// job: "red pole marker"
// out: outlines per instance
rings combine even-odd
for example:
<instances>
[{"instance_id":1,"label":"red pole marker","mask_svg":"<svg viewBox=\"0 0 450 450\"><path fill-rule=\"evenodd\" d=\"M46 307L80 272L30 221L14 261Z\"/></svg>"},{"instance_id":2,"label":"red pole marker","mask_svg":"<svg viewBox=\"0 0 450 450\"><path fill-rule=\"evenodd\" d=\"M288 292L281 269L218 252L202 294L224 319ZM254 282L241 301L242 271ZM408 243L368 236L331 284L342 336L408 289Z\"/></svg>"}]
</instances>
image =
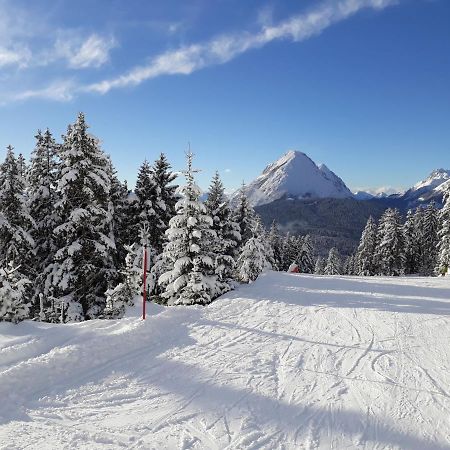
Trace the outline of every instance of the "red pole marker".
<instances>
[{"instance_id":1,"label":"red pole marker","mask_svg":"<svg viewBox=\"0 0 450 450\"><path fill-rule=\"evenodd\" d=\"M145 245L143 248L143 320L145 320L146 316L146 305L147 289L146 285L147 271L147 248Z\"/></svg>"}]
</instances>

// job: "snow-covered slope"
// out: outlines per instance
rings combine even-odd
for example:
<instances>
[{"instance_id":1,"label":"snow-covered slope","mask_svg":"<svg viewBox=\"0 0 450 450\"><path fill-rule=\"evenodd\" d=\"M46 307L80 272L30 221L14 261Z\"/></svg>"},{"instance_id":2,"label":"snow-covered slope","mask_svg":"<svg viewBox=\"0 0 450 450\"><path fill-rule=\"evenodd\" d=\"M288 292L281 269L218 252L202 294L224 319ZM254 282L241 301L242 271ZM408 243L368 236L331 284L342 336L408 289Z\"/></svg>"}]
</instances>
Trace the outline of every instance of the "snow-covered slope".
<instances>
[{"instance_id":1,"label":"snow-covered slope","mask_svg":"<svg viewBox=\"0 0 450 450\"><path fill-rule=\"evenodd\" d=\"M55 325L27 322L16 325L0 322L0 449L60 449L246 449L343 448L428 450L450 448L450 278L388 278L326 277L268 272L254 283L227 294L207 307L162 307L151 304L146 322L139 319L139 308L123 320L100 320L68 325Z\"/></svg>"},{"instance_id":2,"label":"snow-covered slope","mask_svg":"<svg viewBox=\"0 0 450 450\"><path fill-rule=\"evenodd\" d=\"M245 190L251 204L254 206L265 204L286 196L296 198L342 198L351 197L352 194L343 181L324 165L317 166L306 154L296 151L288 151L279 159L265 168L262 174L249 184ZM234 199L239 194L234 193Z\"/></svg>"}]
</instances>

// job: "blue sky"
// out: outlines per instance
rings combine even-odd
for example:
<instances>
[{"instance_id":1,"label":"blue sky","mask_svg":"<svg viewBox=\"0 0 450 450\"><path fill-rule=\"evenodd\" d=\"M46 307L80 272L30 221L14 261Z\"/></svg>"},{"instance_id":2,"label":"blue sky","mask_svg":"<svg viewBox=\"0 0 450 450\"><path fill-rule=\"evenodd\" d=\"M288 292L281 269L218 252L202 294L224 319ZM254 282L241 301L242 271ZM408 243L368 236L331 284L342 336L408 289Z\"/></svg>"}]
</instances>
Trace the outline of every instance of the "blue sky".
<instances>
[{"instance_id":1,"label":"blue sky","mask_svg":"<svg viewBox=\"0 0 450 450\"><path fill-rule=\"evenodd\" d=\"M137 169L144 158L153 161L164 150L175 169L182 169L188 141L196 156L200 184L204 189L216 168L220 171L228 190L256 177L264 167L289 149L302 150L318 163L324 162L352 188L408 187L438 167L450 168L450 2L446 0L321 0L310 1L196 0L189 1L157 0L52 0L0 0L0 158L9 143L28 157L33 147L36 129L49 127L58 138L80 110L85 112L92 132L101 139L104 150L110 153L121 177L134 183Z\"/></svg>"}]
</instances>

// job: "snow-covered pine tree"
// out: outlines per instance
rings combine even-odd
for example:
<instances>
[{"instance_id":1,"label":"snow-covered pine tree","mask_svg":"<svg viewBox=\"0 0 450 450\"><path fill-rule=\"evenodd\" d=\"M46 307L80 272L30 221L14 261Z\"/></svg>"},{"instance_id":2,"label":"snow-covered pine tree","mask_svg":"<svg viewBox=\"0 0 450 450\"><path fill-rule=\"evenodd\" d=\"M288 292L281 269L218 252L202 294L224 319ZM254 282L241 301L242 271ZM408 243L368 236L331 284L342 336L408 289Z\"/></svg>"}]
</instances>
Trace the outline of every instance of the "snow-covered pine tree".
<instances>
[{"instance_id":1,"label":"snow-covered pine tree","mask_svg":"<svg viewBox=\"0 0 450 450\"><path fill-rule=\"evenodd\" d=\"M375 257L380 275L395 276L401 275L404 271L404 263L405 259L404 252L404 241L403 228L399 211L396 209L388 208L383 214L380 220L378 228L378 241L375 253Z\"/></svg>"},{"instance_id":2,"label":"snow-covered pine tree","mask_svg":"<svg viewBox=\"0 0 450 450\"><path fill-rule=\"evenodd\" d=\"M341 273L341 259L338 250L334 247L330 249L326 263L325 269L324 270L324 274L327 275L340 275Z\"/></svg>"},{"instance_id":3,"label":"snow-covered pine tree","mask_svg":"<svg viewBox=\"0 0 450 450\"><path fill-rule=\"evenodd\" d=\"M240 193L238 202L231 219L239 225L239 230L241 238L240 246L243 247L247 241L253 236L253 232L255 228L256 224L256 215L254 210L251 206L245 193L245 186L243 183Z\"/></svg>"},{"instance_id":4,"label":"snow-covered pine tree","mask_svg":"<svg viewBox=\"0 0 450 450\"><path fill-rule=\"evenodd\" d=\"M163 252L164 265L171 268L159 277L159 283L165 288L161 296L169 305L190 304L207 304L220 294L220 285L217 280L217 276L214 272L214 262L211 257L210 245L216 237L215 233L212 229L212 218L207 214L205 205L199 199L201 192L200 188L195 184L194 175L196 171L192 167L193 154L189 151L187 155L187 169L184 173L186 180L186 185L181 187L178 191L181 197L176 204L176 215L169 221L169 229L165 232L168 240Z\"/></svg>"},{"instance_id":5,"label":"snow-covered pine tree","mask_svg":"<svg viewBox=\"0 0 450 450\"><path fill-rule=\"evenodd\" d=\"M279 230L279 224L274 220L269 231L268 236L268 241L273 250L273 257L274 261L273 266L273 270L281 270L283 263L283 240Z\"/></svg>"},{"instance_id":6,"label":"snow-covered pine tree","mask_svg":"<svg viewBox=\"0 0 450 450\"><path fill-rule=\"evenodd\" d=\"M237 266L236 271L238 280L244 283L248 283L254 281L263 272L271 268L271 264L267 257L267 249L262 239L256 234L248 240L243 247L237 260Z\"/></svg>"},{"instance_id":7,"label":"snow-covered pine tree","mask_svg":"<svg viewBox=\"0 0 450 450\"><path fill-rule=\"evenodd\" d=\"M293 236L288 232L285 236L283 240L282 247L282 264L280 270L287 271L293 262L299 266L299 258L301 253L302 243L302 238L299 236Z\"/></svg>"},{"instance_id":8,"label":"snow-covered pine tree","mask_svg":"<svg viewBox=\"0 0 450 450\"><path fill-rule=\"evenodd\" d=\"M114 288L106 291L106 306L102 316L107 318L114 319L123 317L127 305L132 306L134 297L140 295L143 287L142 282L143 253L142 246L133 243L131 246L125 245L125 249L127 252L125 259L125 267L123 271L123 281ZM149 283L152 277L148 277Z\"/></svg>"},{"instance_id":9,"label":"snow-covered pine tree","mask_svg":"<svg viewBox=\"0 0 450 450\"><path fill-rule=\"evenodd\" d=\"M315 265L314 274L320 275L324 275L326 263L326 261L323 257L319 256L316 261Z\"/></svg>"},{"instance_id":10,"label":"snow-covered pine tree","mask_svg":"<svg viewBox=\"0 0 450 450\"><path fill-rule=\"evenodd\" d=\"M55 230L58 244L53 271L54 296L64 303L65 317L66 321L76 321L98 317L102 313L105 306L105 295L109 282L117 277L114 264L115 244L112 231L113 221L109 198L111 189L110 164L107 157L100 148L97 138L88 133L84 115L80 112L75 123L69 127L60 152L61 163L58 173L58 190L60 198L56 206L63 222Z\"/></svg>"},{"instance_id":11,"label":"snow-covered pine tree","mask_svg":"<svg viewBox=\"0 0 450 450\"><path fill-rule=\"evenodd\" d=\"M376 270L374 264L374 257L377 240L377 226L372 216L370 216L363 231L357 251L356 258L357 275L366 276L375 275Z\"/></svg>"},{"instance_id":12,"label":"snow-covered pine tree","mask_svg":"<svg viewBox=\"0 0 450 450\"><path fill-rule=\"evenodd\" d=\"M154 163L151 168L152 177L157 188L157 197L153 206L158 219L156 222L157 226L154 232L155 236L153 245L157 252L161 253L166 240L165 233L169 226L170 219L175 216L175 207L177 200L177 196L176 192L177 186L172 184L176 178L176 174L171 171L171 166L163 152Z\"/></svg>"},{"instance_id":13,"label":"snow-covered pine tree","mask_svg":"<svg viewBox=\"0 0 450 450\"><path fill-rule=\"evenodd\" d=\"M156 204L159 198L160 189L155 182L150 164L145 160L140 167L137 178L135 191L136 199L134 206L134 226L132 231L131 242L138 242L140 230L144 224L149 224L149 241L151 246L154 247L158 238L158 232L163 225L156 213Z\"/></svg>"},{"instance_id":14,"label":"snow-covered pine tree","mask_svg":"<svg viewBox=\"0 0 450 450\"><path fill-rule=\"evenodd\" d=\"M405 255L405 274L414 274L418 272L419 266L419 256L420 250L419 235L419 231L417 227L419 223L413 210L408 210L406 219L405 223L403 227L404 241ZM420 226L422 225L420 220Z\"/></svg>"},{"instance_id":15,"label":"snow-covered pine tree","mask_svg":"<svg viewBox=\"0 0 450 450\"><path fill-rule=\"evenodd\" d=\"M434 274L437 263L438 255L438 248L439 238L438 234L440 225L439 220L439 211L432 201L425 209L423 217L423 227L421 231L422 255L419 270L420 274L426 276L430 276Z\"/></svg>"},{"instance_id":16,"label":"snow-covered pine tree","mask_svg":"<svg viewBox=\"0 0 450 450\"><path fill-rule=\"evenodd\" d=\"M215 264L215 272L218 277L218 281L223 284L222 293L230 290L234 285L233 281L235 262L237 255L240 239L239 225L232 220L232 212L225 194L223 184L217 171L212 180L208 193L208 197L205 203L207 214L213 219L212 228L216 234L216 238L212 244L212 251Z\"/></svg>"},{"instance_id":17,"label":"snow-covered pine tree","mask_svg":"<svg viewBox=\"0 0 450 450\"><path fill-rule=\"evenodd\" d=\"M436 269L436 273L443 275L449 274L450 268L450 183L447 182L446 188L444 192L444 205L440 213L440 220L441 226L438 235L439 239L438 248L438 261Z\"/></svg>"},{"instance_id":18,"label":"snow-covered pine tree","mask_svg":"<svg viewBox=\"0 0 450 450\"><path fill-rule=\"evenodd\" d=\"M0 167L0 267L20 267L15 272L16 276L23 275L32 279L35 272L32 262L34 258L34 249L35 243L30 233L31 228L34 224L33 220L29 213L26 200L24 193L26 188L24 179L20 175L17 160L14 154L13 147L7 146L7 154L4 162Z\"/></svg>"},{"instance_id":19,"label":"snow-covered pine tree","mask_svg":"<svg viewBox=\"0 0 450 450\"><path fill-rule=\"evenodd\" d=\"M17 163L18 167L19 175L23 180L26 180L27 178L28 169L25 158L22 154L20 152L17 158Z\"/></svg>"},{"instance_id":20,"label":"snow-covered pine tree","mask_svg":"<svg viewBox=\"0 0 450 450\"><path fill-rule=\"evenodd\" d=\"M306 235L302 240L302 244L301 248L298 262L299 268L301 273L306 273L310 274L314 273L315 265L313 257L313 248L312 241L310 235Z\"/></svg>"},{"instance_id":21,"label":"snow-covered pine tree","mask_svg":"<svg viewBox=\"0 0 450 450\"><path fill-rule=\"evenodd\" d=\"M342 275L347 275L351 274L348 272L351 271L351 266L352 262L351 260L351 256L346 256L343 262L341 271Z\"/></svg>"},{"instance_id":22,"label":"snow-covered pine tree","mask_svg":"<svg viewBox=\"0 0 450 450\"><path fill-rule=\"evenodd\" d=\"M13 266L11 262L5 267L0 268L0 321L5 321L17 323L29 317L30 302L27 299L27 291L26 287L30 282L27 278L22 275Z\"/></svg>"},{"instance_id":23,"label":"snow-covered pine tree","mask_svg":"<svg viewBox=\"0 0 450 450\"><path fill-rule=\"evenodd\" d=\"M28 175L28 201L30 214L34 221L35 225L31 231L36 245L35 267L37 275L34 284L34 298L38 298L39 294L43 294L45 308L49 307L49 292L51 284L49 278L53 265L53 260L57 247L53 230L59 225L61 220L55 207L58 197L56 189L57 185L58 159L58 146L48 128L43 135L39 130L36 136L36 144L32 153Z\"/></svg>"},{"instance_id":24,"label":"snow-covered pine tree","mask_svg":"<svg viewBox=\"0 0 450 450\"><path fill-rule=\"evenodd\" d=\"M110 186L109 203L108 208L112 217L112 230L115 246L114 262L117 270L122 272L125 266L125 259L128 252L126 246L130 241L130 231L128 226L129 222L130 206L128 199L128 190L126 182L122 183L118 178L116 169L115 169L109 156L107 156L108 160L108 176L111 182Z\"/></svg>"}]
</instances>

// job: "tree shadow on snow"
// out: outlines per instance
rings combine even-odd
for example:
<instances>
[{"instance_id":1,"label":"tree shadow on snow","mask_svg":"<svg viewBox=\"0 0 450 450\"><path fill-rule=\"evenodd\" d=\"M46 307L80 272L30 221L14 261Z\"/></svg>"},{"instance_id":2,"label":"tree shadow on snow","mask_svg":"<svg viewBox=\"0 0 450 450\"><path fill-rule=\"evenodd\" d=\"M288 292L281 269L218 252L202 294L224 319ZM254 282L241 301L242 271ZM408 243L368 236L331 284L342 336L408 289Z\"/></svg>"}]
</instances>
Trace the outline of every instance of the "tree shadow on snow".
<instances>
[{"instance_id":1,"label":"tree shadow on snow","mask_svg":"<svg viewBox=\"0 0 450 450\"><path fill-rule=\"evenodd\" d=\"M258 393L250 388L239 388L230 386L230 380L225 378L223 385L220 380L220 371L205 371L196 366L192 366L179 361L167 360L164 364L167 377L149 377L142 381L147 383L156 384L164 390L182 398L182 408L178 402L166 422L160 420L150 424L151 434L167 426L167 422L179 424L196 416L202 425L194 427L199 429L203 428L208 440L213 436L224 439L224 430L228 429L231 417L243 420L254 425L254 429L241 430L234 437L238 439L245 438L245 432L260 432L264 446L279 445L284 442L305 445L305 440L311 437L311 429L315 427L315 434L330 442L344 436L342 444L367 448L367 443L382 444L412 450L444 450L450 447L401 431L393 424L386 424L386 419L369 414L365 411L330 409L331 404L324 406L316 406L298 403L290 403ZM217 426L221 427L221 431L212 431ZM269 442L273 436L276 442ZM197 438L202 441L201 433ZM219 446L225 442L216 442ZM259 444L252 439L252 444Z\"/></svg>"}]
</instances>

